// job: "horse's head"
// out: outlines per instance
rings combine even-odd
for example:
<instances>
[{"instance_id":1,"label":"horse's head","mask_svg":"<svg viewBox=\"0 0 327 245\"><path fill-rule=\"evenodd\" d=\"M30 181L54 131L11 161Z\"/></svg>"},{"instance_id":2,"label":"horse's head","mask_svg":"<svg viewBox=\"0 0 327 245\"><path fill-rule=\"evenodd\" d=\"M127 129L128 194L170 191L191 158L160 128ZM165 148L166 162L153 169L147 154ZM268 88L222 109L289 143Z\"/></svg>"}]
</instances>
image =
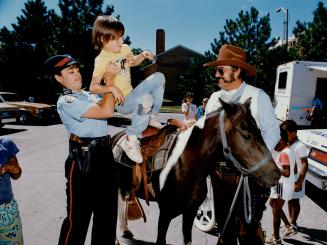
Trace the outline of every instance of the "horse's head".
<instances>
[{"instance_id":1,"label":"horse's head","mask_svg":"<svg viewBox=\"0 0 327 245\"><path fill-rule=\"evenodd\" d=\"M220 132L226 132L221 135L222 143L226 142L223 150L226 157L228 157L237 169L243 173L252 175L258 179L258 183L264 186L269 187L276 185L280 177L280 172L272 157L270 152L265 144L260 131L250 111L251 97L244 104L234 103L229 104L221 100L222 107L223 111L220 112Z\"/></svg>"}]
</instances>

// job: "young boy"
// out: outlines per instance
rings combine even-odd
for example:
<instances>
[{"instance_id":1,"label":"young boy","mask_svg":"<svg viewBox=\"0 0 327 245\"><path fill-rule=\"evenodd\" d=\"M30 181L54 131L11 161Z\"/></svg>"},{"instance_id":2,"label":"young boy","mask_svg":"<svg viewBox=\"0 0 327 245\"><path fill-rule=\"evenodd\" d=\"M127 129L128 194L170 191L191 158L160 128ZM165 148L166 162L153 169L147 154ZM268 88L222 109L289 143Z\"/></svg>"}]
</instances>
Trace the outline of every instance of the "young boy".
<instances>
[{"instance_id":1,"label":"young boy","mask_svg":"<svg viewBox=\"0 0 327 245\"><path fill-rule=\"evenodd\" d=\"M305 179L306 173L308 169L307 150L304 144L298 140L297 135L297 125L295 121L291 120L286 120L281 124L281 128L285 130L288 135L288 139L290 147L295 153L296 161L295 175L294 192L292 198L288 203L288 207L290 219L290 227L287 223L287 219L285 215L282 218L285 224L286 231L290 234L295 233L297 229L297 219L299 215L300 211L300 203L299 199L305 196Z\"/></svg>"},{"instance_id":2,"label":"young boy","mask_svg":"<svg viewBox=\"0 0 327 245\"><path fill-rule=\"evenodd\" d=\"M126 114L133 113L131 120L131 126L126 128L127 137L121 145L127 156L136 163L143 163L143 158L140 151L140 144L138 139L142 137L142 133L149 125L155 127L160 128L163 126L156 120L156 115L158 114L163 101L165 79L162 73L155 73L150 76L133 89L131 82L130 67L139 65L145 59L153 60L153 55L148 51L144 51L140 54L136 56L133 55L129 46L123 43L124 25L117 19L110 16L98 16L94 22L92 34L92 39L95 49L101 50L100 54L96 57L94 67L93 75L90 87L90 92L98 94L104 94L108 92L108 88L100 84L103 79L105 84L109 83L119 89L123 95L123 99L121 104L116 104L115 108L119 113ZM114 81L108 80L105 70L108 62L113 62L116 66L118 71Z\"/></svg>"},{"instance_id":3,"label":"young boy","mask_svg":"<svg viewBox=\"0 0 327 245\"><path fill-rule=\"evenodd\" d=\"M114 109L114 97L119 99L119 91L108 83L104 87L108 91L101 99L81 89L82 85L82 79L79 69L78 62L72 57L68 55L56 55L44 62L53 77L65 89L65 93L58 98L57 105L57 109L60 117L69 134L69 154L65 163L65 174L67 181L66 189L67 201L67 215L62 224L59 241L59 245L69 245L84 244L90 220L93 213L92 239L91 244L103 244L114 245L116 238L117 204L118 193L117 174L112 153L111 139L107 132L108 130L107 119L113 115ZM108 80L113 80L116 75L116 69L114 64L109 63L107 67Z\"/></svg>"},{"instance_id":4,"label":"young boy","mask_svg":"<svg viewBox=\"0 0 327 245\"><path fill-rule=\"evenodd\" d=\"M294 175L295 159L295 155L293 151L288 147L288 139L287 132L281 128L281 139L274 149L279 153L275 161L280 169L281 175L282 175L277 185L271 188L271 193L270 197L269 202L272 208L273 220L273 233L271 237L267 241L266 239L266 244L282 244L280 236L280 227L282 211L283 206L285 202L289 201L292 197L294 189L295 176Z\"/></svg>"}]
</instances>

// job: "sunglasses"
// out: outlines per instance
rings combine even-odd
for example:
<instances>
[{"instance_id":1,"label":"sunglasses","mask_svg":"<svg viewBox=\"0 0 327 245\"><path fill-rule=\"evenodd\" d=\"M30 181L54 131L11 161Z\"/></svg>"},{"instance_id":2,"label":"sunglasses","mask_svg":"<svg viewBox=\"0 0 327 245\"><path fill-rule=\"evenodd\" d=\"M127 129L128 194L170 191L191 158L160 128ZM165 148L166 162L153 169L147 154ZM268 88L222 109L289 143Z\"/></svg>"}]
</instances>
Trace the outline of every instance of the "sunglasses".
<instances>
[{"instance_id":1,"label":"sunglasses","mask_svg":"<svg viewBox=\"0 0 327 245\"><path fill-rule=\"evenodd\" d=\"M226 71L233 70L233 68L227 69L225 69L221 67L216 67L216 71L218 72L220 76L223 76Z\"/></svg>"}]
</instances>

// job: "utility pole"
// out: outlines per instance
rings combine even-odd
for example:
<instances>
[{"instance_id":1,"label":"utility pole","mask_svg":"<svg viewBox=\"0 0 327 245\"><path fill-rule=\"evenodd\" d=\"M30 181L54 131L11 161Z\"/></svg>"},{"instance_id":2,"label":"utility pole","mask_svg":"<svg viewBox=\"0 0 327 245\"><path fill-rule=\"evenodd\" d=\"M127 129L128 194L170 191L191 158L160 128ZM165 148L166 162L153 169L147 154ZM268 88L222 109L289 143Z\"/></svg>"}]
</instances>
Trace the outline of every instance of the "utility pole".
<instances>
[{"instance_id":1,"label":"utility pole","mask_svg":"<svg viewBox=\"0 0 327 245\"><path fill-rule=\"evenodd\" d=\"M287 49L288 47L288 28L289 18L289 14L288 9L284 9L283 7L279 7L276 11L278 14L281 11L283 11L285 15L285 18L283 23L284 25L284 31L285 43Z\"/></svg>"}]
</instances>

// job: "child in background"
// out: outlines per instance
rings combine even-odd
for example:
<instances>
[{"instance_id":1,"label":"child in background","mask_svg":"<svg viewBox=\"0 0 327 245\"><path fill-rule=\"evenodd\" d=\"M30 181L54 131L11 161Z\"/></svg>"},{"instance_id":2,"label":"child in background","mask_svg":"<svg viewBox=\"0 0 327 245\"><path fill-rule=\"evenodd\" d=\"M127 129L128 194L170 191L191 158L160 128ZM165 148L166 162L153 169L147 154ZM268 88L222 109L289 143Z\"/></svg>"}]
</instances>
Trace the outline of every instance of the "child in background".
<instances>
[{"instance_id":1,"label":"child in background","mask_svg":"<svg viewBox=\"0 0 327 245\"><path fill-rule=\"evenodd\" d=\"M271 188L271 193L270 197L269 202L272 208L273 220L273 233L271 237L267 241L266 239L266 244L282 244L279 231L280 231L280 227L282 211L283 206L285 202L289 201L292 197L294 189L295 176L294 175L295 159L295 155L293 151L288 147L288 136L286 131L281 127L281 138L275 149L278 153L276 161L277 165L280 169L281 175L282 175L277 185Z\"/></svg>"},{"instance_id":2,"label":"child in background","mask_svg":"<svg viewBox=\"0 0 327 245\"><path fill-rule=\"evenodd\" d=\"M295 174L294 192L291 200L288 201L288 206L290 221L290 225L284 213L282 214L282 218L285 224L285 231L284 236L290 235L296 233L297 229L297 219L299 215L300 211L300 198L304 197L305 193L305 177L308 169L307 150L305 146L302 142L298 140L297 135L297 125L295 121L291 120L286 120L281 124L281 128L282 128L287 132L288 136L289 145L291 149L295 152L296 165L294 170Z\"/></svg>"},{"instance_id":3,"label":"child in background","mask_svg":"<svg viewBox=\"0 0 327 245\"><path fill-rule=\"evenodd\" d=\"M191 92L187 92L184 99L184 103L182 105L182 111L184 115L184 120L185 124L189 127L193 125L197 120L197 107L196 105L192 103L193 99L193 95Z\"/></svg>"},{"instance_id":4,"label":"child in background","mask_svg":"<svg viewBox=\"0 0 327 245\"><path fill-rule=\"evenodd\" d=\"M11 178L15 180L20 177L22 172L17 159L16 156L19 150L15 144L11 139L6 138L2 138L0 141L0 244L12 244L23 245L23 239L22 226L17 203L14 197L11 184Z\"/></svg>"},{"instance_id":5,"label":"child in background","mask_svg":"<svg viewBox=\"0 0 327 245\"><path fill-rule=\"evenodd\" d=\"M90 92L98 94L104 94L109 92L107 88L100 84L102 80L115 86L121 91L122 95L115 99L121 104L115 104L115 108L119 113L126 114L133 113L131 120L131 125L126 128L127 137L121 145L127 156L136 163L143 163L143 158L140 149L139 137L142 138L142 133L149 125L160 129L162 126L157 120L157 116L161 107L163 100L165 81L165 76L161 73L157 72L148 77L133 89L131 82L130 67L139 65L144 59L153 60L153 54L148 51L144 51L140 54L135 56L133 55L129 46L123 43L123 37L125 29L123 24L118 19L108 16L97 16L93 26L92 37L92 43L96 49L101 50L95 61L93 75L90 87ZM106 75L106 67L109 62L116 63L117 75L113 80L108 79Z\"/></svg>"}]
</instances>

